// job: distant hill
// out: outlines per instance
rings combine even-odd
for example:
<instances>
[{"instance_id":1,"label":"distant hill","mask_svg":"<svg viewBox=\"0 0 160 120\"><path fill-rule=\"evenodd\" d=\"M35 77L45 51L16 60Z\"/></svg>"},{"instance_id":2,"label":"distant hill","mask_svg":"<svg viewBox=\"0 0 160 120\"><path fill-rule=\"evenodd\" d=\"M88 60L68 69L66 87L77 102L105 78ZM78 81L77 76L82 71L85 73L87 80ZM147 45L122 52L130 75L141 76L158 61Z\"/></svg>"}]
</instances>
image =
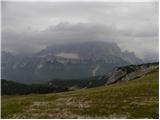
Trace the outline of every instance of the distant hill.
<instances>
[{"instance_id":1,"label":"distant hill","mask_svg":"<svg viewBox=\"0 0 160 120\"><path fill-rule=\"evenodd\" d=\"M105 85L106 84L106 80L104 79L100 79L103 77L99 76L95 76L97 77L93 77L82 79L54 79L48 82L49 85L53 85L61 87L66 87L70 90L73 90L83 88L91 88Z\"/></svg>"},{"instance_id":2,"label":"distant hill","mask_svg":"<svg viewBox=\"0 0 160 120\"><path fill-rule=\"evenodd\" d=\"M55 79L51 81L41 84L24 84L17 82L6 80L1 80L1 83L2 95L10 95L23 94L40 93L46 93L57 92L61 92L66 91L79 89L84 88L91 88L101 86L106 84L106 79L102 80L100 76L96 76L98 77L94 77L83 79L74 80L59 79Z\"/></svg>"},{"instance_id":3,"label":"distant hill","mask_svg":"<svg viewBox=\"0 0 160 120\"><path fill-rule=\"evenodd\" d=\"M1 95L14 95L23 94L38 93L45 93L56 92L60 92L67 91L68 89L64 87L62 88L45 84L34 84L28 85L12 81L5 80L1 80Z\"/></svg>"},{"instance_id":4,"label":"distant hill","mask_svg":"<svg viewBox=\"0 0 160 120\"><path fill-rule=\"evenodd\" d=\"M136 56L133 52L127 52L129 51L122 52L120 48L115 43L99 42L85 42L83 43L77 43L58 45L52 45L33 55L28 56L24 55L14 55L10 53L4 52L2 52L2 78L5 79L14 80L18 82L27 83L44 83L47 81L58 78L59 79L81 79L89 77L99 76L104 74L110 72L114 67L127 65L132 64L139 64L144 62Z\"/></svg>"}]
</instances>

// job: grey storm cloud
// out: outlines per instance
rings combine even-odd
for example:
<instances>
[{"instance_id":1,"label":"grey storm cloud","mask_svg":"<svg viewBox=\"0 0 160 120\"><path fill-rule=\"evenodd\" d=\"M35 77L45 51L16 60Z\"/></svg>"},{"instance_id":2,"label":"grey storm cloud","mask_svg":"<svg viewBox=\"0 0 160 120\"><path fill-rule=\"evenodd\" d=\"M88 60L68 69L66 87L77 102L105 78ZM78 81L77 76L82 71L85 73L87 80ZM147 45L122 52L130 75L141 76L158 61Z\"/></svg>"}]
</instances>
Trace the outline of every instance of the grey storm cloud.
<instances>
[{"instance_id":1,"label":"grey storm cloud","mask_svg":"<svg viewBox=\"0 0 160 120\"><path fill-rule=\"evenodd\" d=\"M137 56L143 58L147 53L157 55L158 53L158 2L133 2L129 3L125 2L114 3L106 2L2 2L2 49L11 51L17 53L33 53L38 51L52 44L60 44L72 42L97 41L115 42L119 45L122 50L126 50L135 52Z\"/></svg>"}]
</instances>

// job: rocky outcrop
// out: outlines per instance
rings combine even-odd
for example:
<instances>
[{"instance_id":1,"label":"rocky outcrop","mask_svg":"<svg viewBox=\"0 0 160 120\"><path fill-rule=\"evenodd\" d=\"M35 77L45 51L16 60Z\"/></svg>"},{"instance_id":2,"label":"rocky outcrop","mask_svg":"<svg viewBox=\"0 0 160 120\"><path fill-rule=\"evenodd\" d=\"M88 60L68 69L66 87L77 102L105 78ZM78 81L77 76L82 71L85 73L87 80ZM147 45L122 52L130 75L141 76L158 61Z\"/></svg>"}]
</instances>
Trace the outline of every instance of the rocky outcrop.
<instances>
[{"instance_id":1,"label":"rocky outcrop","mask_svg":"<svg viewBox=\"0 0 160 120\"><path fill-rule=\"evenodd\" d=\"M124 77L126 76L127 72L121 69L117 68L113 70L110 76L107 81L107 85L108 84L114 83L120 80Z\"/></svg>"},{"instance_id":2,"label":"rocky outcrop","mask_svg":"<svg viewBox=\"0 0 160 120\"><path fill-rule=\"evenodd\" d=\"M146 64L136 65L132 65L121 67L115 68L111 73L111 74L106 77L106 82L107 80L106 84L112 84L117 82L126 81L134 79L141 77L150 72L154 70L159 68L158 63L150 63ZM104 76L103 78L105 78Z\"/></svg>"}]
</instances>

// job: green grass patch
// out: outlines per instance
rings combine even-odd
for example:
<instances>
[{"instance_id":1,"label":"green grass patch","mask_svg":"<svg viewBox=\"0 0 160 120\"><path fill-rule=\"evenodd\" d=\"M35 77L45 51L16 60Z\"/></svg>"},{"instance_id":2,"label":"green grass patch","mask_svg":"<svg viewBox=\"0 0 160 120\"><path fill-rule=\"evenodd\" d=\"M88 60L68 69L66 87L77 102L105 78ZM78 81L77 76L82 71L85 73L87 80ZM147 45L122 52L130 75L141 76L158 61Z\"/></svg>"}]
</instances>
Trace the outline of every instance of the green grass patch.
<instances>
[{"instance_id":1,"label":"green grass patch","mask_svg":"<svg viewBox=\"0 0 160 120\"><path fill-rule=\"evenodd\" d=\"M158 94L159 90L158 75L158 70L157 70L135 80L132 80L111 85L87 89L83 89L74 91L58 93L44 94L39 95L37 94L18 96L2 96L2 118L158 118L159 114L158 110L159 108L159 98Z\"/></svg>"}]
</instances>

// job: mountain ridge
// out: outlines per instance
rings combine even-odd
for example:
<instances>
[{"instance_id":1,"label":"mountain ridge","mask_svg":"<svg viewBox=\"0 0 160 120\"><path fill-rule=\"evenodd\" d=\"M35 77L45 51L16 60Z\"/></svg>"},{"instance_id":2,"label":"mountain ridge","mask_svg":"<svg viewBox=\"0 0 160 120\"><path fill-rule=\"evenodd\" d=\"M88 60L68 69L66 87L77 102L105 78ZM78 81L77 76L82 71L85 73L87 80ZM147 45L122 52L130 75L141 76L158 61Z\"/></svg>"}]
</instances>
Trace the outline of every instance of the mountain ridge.
<instances>
[{"instance_id":1,"label":"mountain ridge","mask_svg":"<svg viewBox=\"0 0 160 120\"><path fill-rule=\"evenodd\" d=\"M31 56L25 56L9 54L2 53L2 78L5 79L13 79L17 81L17 82L32 83L42 83L50 80L54 78L69 79L75 79L84 78L92 76L102 75L107 72L110 72L114 67L132 64L136 64L143 63L143 61L136 57L134 53L126 52L122 52L118 46L114 43L98 42L86 42L88 43L84 43L78 44L78 43L48 47L40 52Z\"/></svg>"}]
</instances>

